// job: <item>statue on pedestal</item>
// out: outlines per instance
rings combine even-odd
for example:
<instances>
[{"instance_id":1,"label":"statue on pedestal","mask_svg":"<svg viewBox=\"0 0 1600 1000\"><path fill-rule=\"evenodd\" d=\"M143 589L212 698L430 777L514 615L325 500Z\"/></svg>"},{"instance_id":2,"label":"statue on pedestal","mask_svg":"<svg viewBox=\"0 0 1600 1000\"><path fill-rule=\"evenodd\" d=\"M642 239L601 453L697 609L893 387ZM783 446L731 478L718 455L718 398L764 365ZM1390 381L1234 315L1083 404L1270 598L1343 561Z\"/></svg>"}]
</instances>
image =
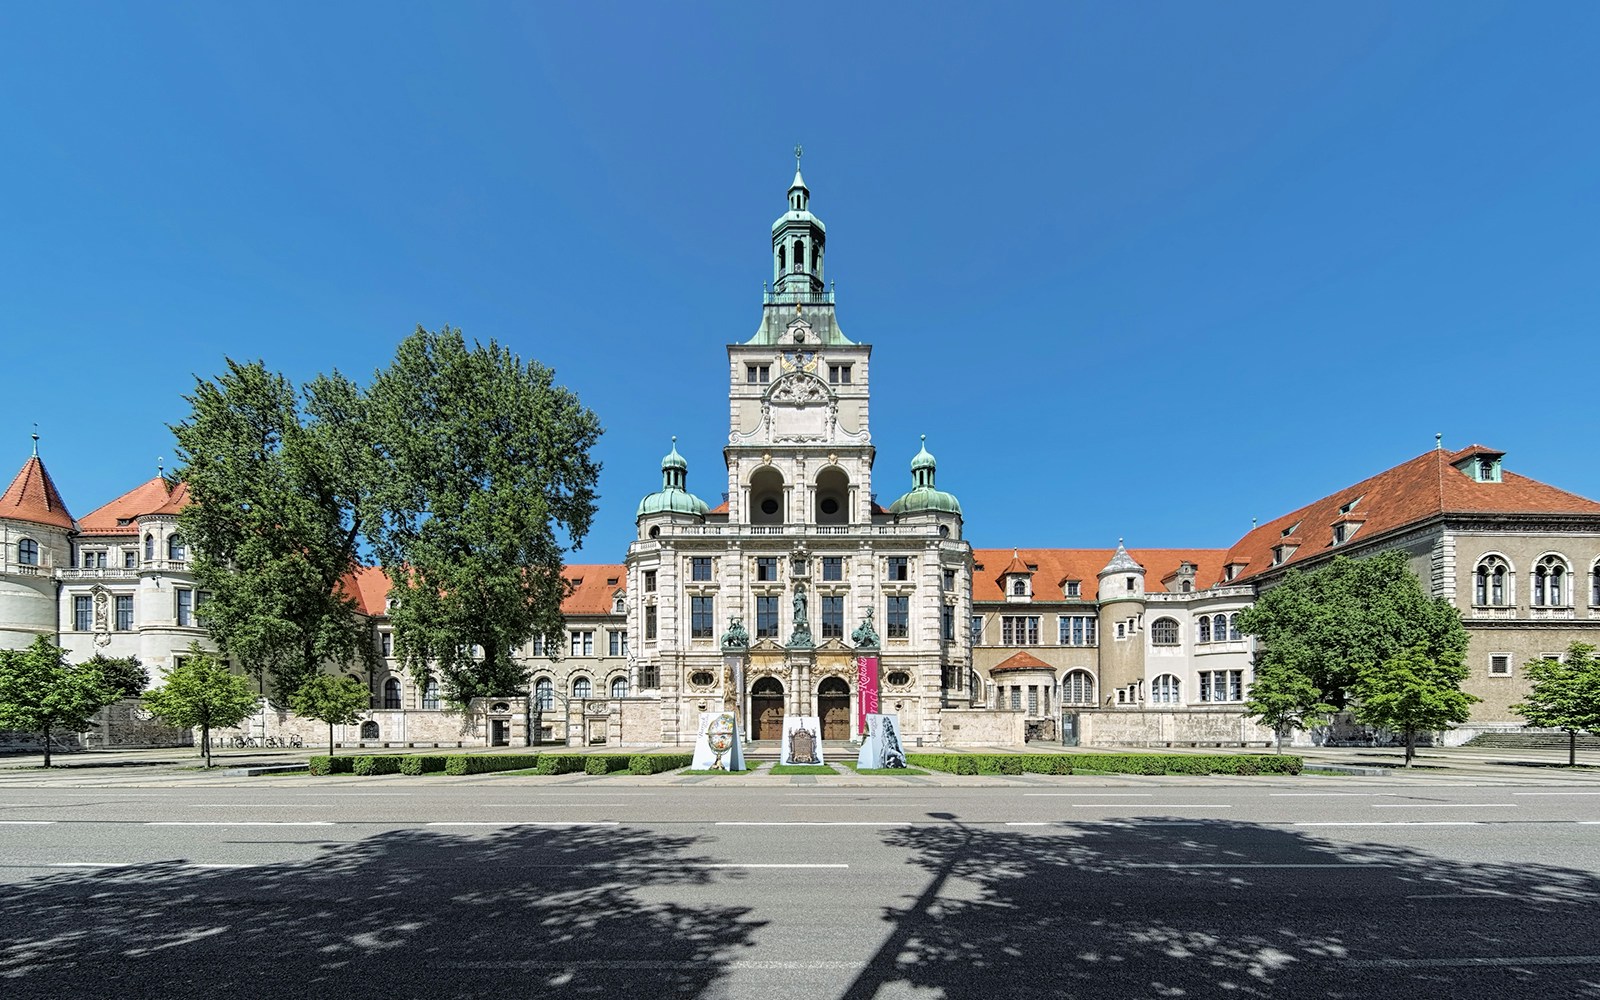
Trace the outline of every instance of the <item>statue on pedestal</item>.
<instances>
[{"instance_id":1,"label":"statue on pedestal","mask_svg":"<svg viewBox=\"0 0 1600 1000\"><path fill-rule=\"evenodd\" d=\"M732 616L728 627L721 639L721 646L724 650L741 649L748 649L750 642L750 637L742 623L742 618L738 616Z\"/></svg>"},{"instance_id":2,"label":"statue on pedestal","mask_svg":"<svg viewBox=\"0 0 1600 1000\"><path fill-rule=\"evenodd\" d=\"M802 585L797 584L794 593L792 606L793 614L793 630L788 648L812 648L815 644L809 628L807 613L808 598Z\"/></svg>"},{"instance_id":3,"label":"statue on pedestal","mask_svg":"<svg viewBox=\"0 0 1600 1000\"><path fill-rule=\"evenodd\" d=\"M874 610L870 605L865 611L865 619L853 632L851 638L856 648L864 648L877 649L881 644L873 622Z\"/></svg>"}]
</instances>

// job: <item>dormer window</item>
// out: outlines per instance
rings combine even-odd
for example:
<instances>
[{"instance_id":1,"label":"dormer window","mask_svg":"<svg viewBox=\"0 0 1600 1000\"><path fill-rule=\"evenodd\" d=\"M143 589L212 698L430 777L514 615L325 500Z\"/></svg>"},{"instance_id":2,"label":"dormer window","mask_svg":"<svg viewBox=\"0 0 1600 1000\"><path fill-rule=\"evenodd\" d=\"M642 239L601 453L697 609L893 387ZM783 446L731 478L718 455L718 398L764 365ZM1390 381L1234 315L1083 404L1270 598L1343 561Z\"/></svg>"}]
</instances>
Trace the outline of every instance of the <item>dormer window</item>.
<instances>
[{"instance_id":1,"label":"dormer window","mask_svg":"<svg viewBox=\"0 0 1600 1000\"><path fill-rule=\"evenodd\" d=\"M1347 526L1345 523L1334 524L1333 530L1334 534L1334 545L1342 544L1346 540Z\"/></svg>"},{"instance_id":2,"label":"dormer window","mask_svg":"<svg viewBox=\"0 0 1600 1000\"><path fill-rule=\"evenodd\" d=\"M1465 474L1476 482L1485 483L1498 483L1502 481L1502 466L1503 453L1495 452L1484 449L1474 449L1472 453L1454 463L1455 468Z\"/></svg>"},{"instance_id":3,"label":"dormer window","mask_svg":"<svg viewBox=\"0 0 1600 1000\"><path fill-rule=\"evenodd\" d=\"M1300 522L1296 522L1281 532L1281 537L1287 537L1293 534L1300 525Z\"/></svg>"},{"instance_id":4,"label":"dormer window","mask_svg":"<svg viewBox=\"0 0 1600 1000\"><path fill-rule=\"evenodd\" d=\"M1067 580L1064 585L1064 596L1070 598L1077 598L1081 596L1081 581L1075 580Z\"/></svg>"}]
</instances>

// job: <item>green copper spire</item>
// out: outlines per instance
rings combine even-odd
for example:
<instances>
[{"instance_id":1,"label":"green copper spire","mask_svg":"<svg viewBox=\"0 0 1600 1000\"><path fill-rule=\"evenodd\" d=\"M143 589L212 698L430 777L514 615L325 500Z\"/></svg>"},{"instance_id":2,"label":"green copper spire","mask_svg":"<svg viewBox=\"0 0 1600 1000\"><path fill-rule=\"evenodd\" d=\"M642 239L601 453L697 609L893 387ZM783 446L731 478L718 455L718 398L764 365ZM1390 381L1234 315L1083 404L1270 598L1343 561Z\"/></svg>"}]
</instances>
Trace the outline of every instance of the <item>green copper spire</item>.
<instances>
[{"instance_id":1,"label":"green copper spire","mask_svg":"<svg viewBox=\"0 0 1600 1000\"><path fill-rule=\"evenodd\" d=\"M922 435L922 447L911 463L913 489L895 501L888 510L892 514L907 514L923 512L937 512L961 515L962 511L958 501L952 494L935 489L936 459L926 448L926 436Z\"/></svg>"},{"instance_id":2,"label":"green copper spire","mask_svg":"<svg viewBox=\"0 0 1600 1000\"><path fill-rule=\"evenodd\" d=\"M635 518L648 514L665 513L680 513L703 517L708 512L708 506L698 498L686 491L687 462L676 448L676 438L674 435L670 452L662 460L663 485L660 491L648 495L640 502Z\"/></svg>"}]
</instances>

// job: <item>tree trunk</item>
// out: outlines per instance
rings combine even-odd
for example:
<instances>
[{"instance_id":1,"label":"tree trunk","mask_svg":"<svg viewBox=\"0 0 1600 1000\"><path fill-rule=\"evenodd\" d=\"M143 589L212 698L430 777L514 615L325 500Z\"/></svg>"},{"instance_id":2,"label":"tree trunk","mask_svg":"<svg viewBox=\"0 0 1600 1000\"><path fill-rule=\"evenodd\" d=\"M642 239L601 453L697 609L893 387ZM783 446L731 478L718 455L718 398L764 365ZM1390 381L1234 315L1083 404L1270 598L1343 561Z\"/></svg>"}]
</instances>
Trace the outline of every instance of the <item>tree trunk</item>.
<instances>
[{"instance_id":1,"label":"tree trunk","mask_svg":"<svg viewBox=\"0 0 1600 1000\"><path fill-rule=\"evenodd\" d=\"M1404 764L1407 768L1411 767L1414 754L1414 740L1415 734L1414 730L1408 729L1405 732L1405 751Z\"/></svg>"},{"instance_id":2,"label":"tree trunk","mask_svg":"<svg viewBox=\"0 0 1600 1000\"><path fill-rule=\"evenodd\" d=\"M328 723L329 741L329 753L330 759L334 754L334 725L331 721Z\"/></svg>"},{"instance_id":3,"label":"tree trunk","mask_svg":"<svg viewBox=\"0 0 1600 1000\"><path fill-rule=\"evenodd\" d=\"M202 751L204 759L204 767L208 769L212 766L211 759L211 744L209 736L209 726L206 724L202 724Z\"/></svg>"},{"instance_id":4,"label":"tree trunk","mask_svg":"<svg viewBox=\"0 0 1600 1000\"><path fill-rule=\"evenodd\" d=\"M1276 733L1276 748L1275 753L1281 755L1283 751L1284 732L1284 728L1280 727Z\"/></svg>"},{"instance_id":5,"label":"tree trunk","mask_svg":"<svg viewBox=\"0 0 1600 1000\"><path fill-rule=\"evenodd\" d=\"M1569 756L1568 767L1575 767L1576 734L1576 730L1569 730Z\"/></svg>"},{"instance_id":6,"label":"tree trunk","mask_svg":"<svg viewBox=\"0 0 1600 1000\"><path fill-rule=\"evenodd\" d=\"M44 759L43 766L48 769L52 766L50 739L51 733L51 728L47 723L43 730L44 750Z\"/></svg>"}]
</instances>

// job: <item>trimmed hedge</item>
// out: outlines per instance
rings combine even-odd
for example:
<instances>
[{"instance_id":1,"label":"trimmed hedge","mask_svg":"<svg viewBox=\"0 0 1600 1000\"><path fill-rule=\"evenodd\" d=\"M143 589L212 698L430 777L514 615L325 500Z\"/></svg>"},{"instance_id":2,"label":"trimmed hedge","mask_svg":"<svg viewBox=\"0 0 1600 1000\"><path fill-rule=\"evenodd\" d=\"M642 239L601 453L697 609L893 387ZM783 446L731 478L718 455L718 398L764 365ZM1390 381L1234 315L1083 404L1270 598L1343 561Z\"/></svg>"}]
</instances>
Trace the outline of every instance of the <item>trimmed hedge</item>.
<instances>
[{"instance_id":1,"label":"trimmed hedge","mask_svg":"<svg viewBox=\"0 0 1600 1000\"><path fill-rule=\"evenodd\" d=\"M592 755L586 758L584 770L586 774L599 775L629 770L631 759L628 755L614 754Z\"/></svg>"},{"instance_id":2,"label":"trimmed hedge","mask_svg":"<svg viewBox=\"0 0 1600 1000\"><path fill-rule=\"evenodd\" d=\"M907 764L955 774L1014 774L1029 773L1068 774L1079 772L1150 774L1299 774L1303 766L1302 758L1291 755L1201 755L1132 753L1127 754L907 754Z\"/></svg>"},{"instance_id":3,"label":"trimmed hedge","mask_svg":"<svg viewBox=\"0 0 1600 1000\"><path fill-rule=\"evenodd\" d=\"M444 773L447 765L447 757L438 755L407 755L400 758L399 772L403 774L415 776L430 773Z\"/></svg>"},{"instance_id":4,"label":"trimmed hedge","mask_svg":"<svg viewBox=\"0 0 1600 1000\"><path fill-rule=\"evenodd\" d=\"M341 774L352 773L355 758L348 756L341 757L324 755L312 755L308 761L308 768L311 774L316 775Z\"/></svg>"},{"instance_id":5,"label":"trimmed hedge","mask_svg":"<svg viewBox=\"0 0 1600 1000\"><path fill-rule=\"evenodd\" d=\"M632 774L647 775L687 767L692 764L693 757L692 753L664 753L662 754L645 754L635 755L629 758L628 769Z\"/></svg>"},{"instance_id":6,"label":"trimmed hedge","mask_svg":"<svg viewBox=\"0 0 1600 1000\"><path fill-rule=\"evenodd\" d=\"M402 755L366 755L353 757L353 773L362 776L400 773Z\"/></svg>"},{"instance_id":7,"label":"trimmed hedge","mask_svg":"<svg viewBox=\"0 0 1600 1000\"><path fill-rule=\"evenodd\" d=\"M585 756L577 754L541 754L535 769L538 774L547 775L571 773L584 771L586 764Z\"/></svg>"},{"instance_id":8,"label":"trimmed hedge","mask_svg":"<svg viewBox=\"0 0 1600 1000\"><path fill-rule=\"evenodd\" d=\"M531 754L454 754L445 756L444 774L455 776L513 770L521 770L536 766L543 761L541 755Z\"/></svg>"}]
</instances>

